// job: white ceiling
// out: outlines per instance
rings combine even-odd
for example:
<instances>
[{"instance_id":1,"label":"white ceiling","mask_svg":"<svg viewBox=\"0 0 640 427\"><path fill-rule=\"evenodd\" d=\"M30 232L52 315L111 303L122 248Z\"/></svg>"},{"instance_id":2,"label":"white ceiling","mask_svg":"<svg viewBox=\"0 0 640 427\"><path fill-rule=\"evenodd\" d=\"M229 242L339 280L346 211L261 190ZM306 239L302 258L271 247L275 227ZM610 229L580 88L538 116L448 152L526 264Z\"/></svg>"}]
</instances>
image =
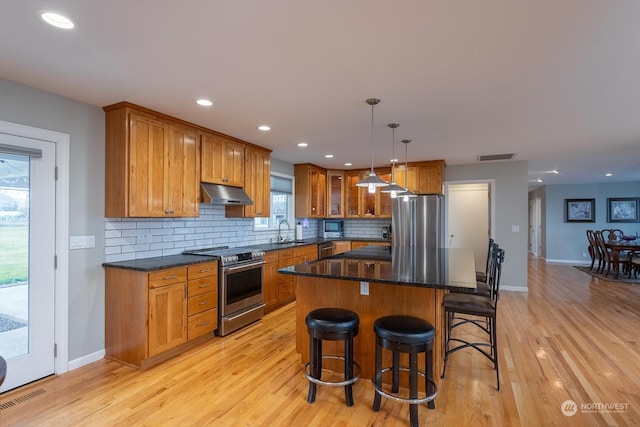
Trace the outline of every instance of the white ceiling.
<instances>
[{"instance_id":1,"label":"white ceiling","mask_svg":"<svg viewBox=\"0 0 640 427\"><path fill-rule=\"evenodd\" d=\"M457 0L321 0L195 0L173 1L143 0L3 0L0 4L0 76L99 106L130 101L272 149L272 157L293 163L310 162L329 168L343 169L346 160L358 168L370 166L370 130L371 110L364 100L373 97L383 100L375 108L374 164L387 165L392 155L390 122L397 122L395 155L404 161L403 139L410 139L408 160L445 159L448 165L477 163L477 155L517 152L516 160L529 160L529 179L542 178L546 184L640 180L640 2L619 0ZM37 12L43 8L63 12L77 22L77 29L65 32L42 23ZM205 109L194 104L198 97L212 98L215 106ZM259 123L273 127L267 134L257 130ZM295 145L303 141L310 145L304 150ZM604 172L614 172L614 177L604 178ZM547 172L559 168L558 176Z\"/></svg>"}]
</instances>

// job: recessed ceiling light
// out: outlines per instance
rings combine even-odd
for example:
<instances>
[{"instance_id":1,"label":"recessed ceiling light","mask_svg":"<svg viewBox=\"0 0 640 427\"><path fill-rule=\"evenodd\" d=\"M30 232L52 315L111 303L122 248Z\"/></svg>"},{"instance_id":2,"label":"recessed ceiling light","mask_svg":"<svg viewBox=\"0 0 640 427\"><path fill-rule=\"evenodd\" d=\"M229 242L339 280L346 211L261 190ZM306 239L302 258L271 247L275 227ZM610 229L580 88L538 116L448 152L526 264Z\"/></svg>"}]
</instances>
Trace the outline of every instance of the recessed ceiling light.
<instances>
[{"instance_id":1,"label":"recessed ceiling light","mask_svg":"<svg viewBox=\"0 0 640 427\"><path fill-rule=\"evenodd\" d=\"M258 126L258 129L262 131L267 131L271 130L270 126L265 125L262 125Z\"/></svg>"},{"instance_id":2,"label":"recessed ceiling light","mask_svg":"<svg viewBox=\"0 0 640 427\"><path fill-rule=\"evenodd\" d=\"M536 182L541 183L544 181L541 179L536 179Z\"/></svg>"},{"instance_id":3,"label":"recessed ceiling light","mask_svg":"<svg viewBox=\"0 0 640 427\"><path fill-rule=\"evenodd\" d=\"M347 162L343 164L346 166L352 166L352 163L351 162Z\"/></svg>"},{"instance_id":4,"label":"recessed ceiling light","mask_svg":"<svg viewBox=\"0 0 640 427\"><path fill-rule=\"evenodd\" d=\"M300 147L307 147L308 145L307 143L303 142L296 144Z\"/></svg>"},{"instance_id":5,"label":"recessed ceiling light","mask_svg":"<svg viewBox=\"0 0 640 427\"><path fill-rule=\"evenodd\" d=\"M58 28L65 29L73 29L76 25L67 17L57 13L49 11L43 11L40 16L43 20L49 24Z\"/></svg>"},{"instance_id":6,"label":"recessed ceiling light","mask_svg":"<svg viewBox=\"0 0 640 427\"><path fill-rule=\"evenodd\" d=\"M213 102L208 99L199 99L196 101L198 105L203 106L204 106L208 107L213 105Z\"/></svg>"},{"instance_id":7,"label":"recessed ceiling light","mask_svg":"<svg viewBox=\"0 0 640 427\"><path fill-rule=\"evenodd\" d=\"M393 163L398 162L398 159L396 158L394 158L389 160L391 161L389 162Z\"/></svg>"},{"instance_id":8,"label":"recessed ceiling light","mask_svg":"<svg viewBox=\"0 0 640 427\"><path fill-rule=\"evenodd\" d=\"M605 176L608 177L609 177L613 176L613 173L605 173Z\"/></svg>"},{"instance_id":9,"label":"recessed ceiling light","mask_svg":"<svg viewBox=\"0 0 640 427\"><path fill-rule=\"evenodd\" d=\"M559 170L556 169L549 171L554 174L558 174L560 173Z\"/></svg>"},{"instance_id":10,"label":"recessed ceiling light","mask_svg":"<svg viewBox=\"0 0 640 427\"><path fill-rule=\"evenodd\" d=\"M332 158L335 156L331 154L327 154L323 157L328 158Z\"/></svg>"}]
</instances>

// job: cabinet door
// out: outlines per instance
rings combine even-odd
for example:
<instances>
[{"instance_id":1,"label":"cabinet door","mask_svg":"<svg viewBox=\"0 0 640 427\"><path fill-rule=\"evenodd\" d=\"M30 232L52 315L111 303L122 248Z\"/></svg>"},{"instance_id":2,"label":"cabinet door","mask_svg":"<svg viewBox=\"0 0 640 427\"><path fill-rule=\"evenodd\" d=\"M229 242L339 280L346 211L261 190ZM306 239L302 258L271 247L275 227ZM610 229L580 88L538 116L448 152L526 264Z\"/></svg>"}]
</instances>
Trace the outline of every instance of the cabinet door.
<instances>
[{"instance_id":1,"label":"cabinet door","mask_svg":"<svg viewBox=\"0 0 640 427\"><path fill-rule=\"evenodd\" d=\"M201 181L206 182L242 187L244 183L244 145L226 138L222 136L203 132L201 142Z\"/></svg>"},{"instance_id":2,"label":"cabinet door","mask_svg":"<svg viewBox=\"0 0 640 427\"><path fill-rule=\"evenodd\" d=\"M247 148L245 151L245 167L244 190L254 202L253 205L248 205L240 207L227 207L227 216L240 216L248 218L257 217L269 217L270 213L270 154L260 150L255 150Z\"/></svg>"},{"instance_id":3,"label":"cabinet door","mask_svg":"<svg viewBox=\"0 0 640 427\"><path fill-rule=\"evenodd\" d=\"M267 308L271 307L278 303L278 262L271 262L263 265L263 301Z\"/></svg>"},{"instance_id":4,"label":"cabinet door","mask_svg":"<svg viewBox=\"0 0 640 427\"><path fill-rule=\"evenodd\" d=\"M326 173L323 169L312 167L310 170L310 200L311 204L310 209L310 217L323 218L326 216L326 182L327 178Z\"/></svg>"},{"instance_id":5,"label":"cabinet door","mask_svg":"<svg viewBox=\"0 0 640 427\"><path fill-rule=\"evenodd\" d=\"M130 113L129 168L129 174L128 215L134 217L165 217L165 203L168 184L166 179L167 163L165 152L168 135L168 126L164 123L136 113Z\"/></svg>"},{"instance_id":6,"label":"cabinet door","mask_svg":"<svg viewBox=\"0 0 640 427\"><path fill-rule=\"evenodd\" d=\"M384 193L380 191L385 188L384 187L376 189L376 209L375 216L381 218L391 218L392 210L391 197L390 193ZM391 168L382 168L377 171L380 178L387 182L391 182Z\"/></svg>"},{"instance_id":7,"label":"cabinet door","mask_svg":"<svg viewBox=\"0 0 640 427\"><path fill-rule=\"evenodd\" d=\"M224 179L224 184L232 186L243 187L245 176L244 169L245 165L244 160L244 145L233 141L227 140L225 144L223 166L224 172L223 181Z\"/></svg>"},{"instance_id":8,"label":"cabinet door","mask_svg":"<svg viewBox=\"0 0 640 427\"><path fill-rule=\"evenodd\" d=\"M149 348L149 356L153 356L162 352L168 350L186 342L187 334L187 308L186 287L186 283L177 283L175 284L162 287L149 289L149 338L148 342Z\"/></svg>"},{"instance_id":9,"label":"cabinet door","mask_svg":"<svg viewBox=\"0 0 640 427\"><path fill-rule=\"evenodd\" d=\"M327 217L332 218L344 218L344 173L341 171L327 171Z\"/></svg>"},{"instance_id":10,"label":"cabinet door","mask_svg":"<svg viewBox=\"0 0 640 427\"><path fill-rule=\"evenodd\" d=\"M362 203L361 199L362 189L356 185L362 178L362 171L347 171L345 174L345 204L346 206L345 217L350 218L359 218L361 215L362 207Z\"/></svg>"},{"instance_id":11,"label":"cabinet door","mask_svg":"<svg viewBox=\"0 0 640 427\"><path fill-rule=\"evenodd\" d=\"M167 161L167 200L165 206L165 214L169 216L186 217L184 216L199 216L199 196L200 192L199 185L200 170L199 153L199 134L197 130L171 125L166 157Z\"/></svg>"},{"instance_id":12,"label":"cabinet door","mask_svg":"<svg viewBox=\"0 0 640 427\"><path fill-rule=\"evenodd\" d=\"M443 194L444 165L444 161L429 161L421 164L417 166L417 194Z\"/></svg>"}]
</instances>

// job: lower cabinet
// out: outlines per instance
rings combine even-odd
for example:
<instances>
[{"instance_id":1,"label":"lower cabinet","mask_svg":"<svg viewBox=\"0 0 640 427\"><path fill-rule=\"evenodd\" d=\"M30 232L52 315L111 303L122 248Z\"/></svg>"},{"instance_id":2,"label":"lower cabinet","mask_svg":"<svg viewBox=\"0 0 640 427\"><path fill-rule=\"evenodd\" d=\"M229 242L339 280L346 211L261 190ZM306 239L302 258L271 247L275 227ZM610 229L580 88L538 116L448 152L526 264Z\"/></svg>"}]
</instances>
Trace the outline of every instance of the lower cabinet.
<instances>
[{"instance_id":1,"label":"lower cabinet","mask_svg":"<svg viewBox=\"0 0 640 427\"><path fill-rule=\"evenodd\" d=\"M190 342L196 343L195 339L212 333L217 326L217 261L214 261L148 272L123 268L105 267L105 349L106 357L137 367L143 368L159 362L179 353Z\"/></svg>"},{"instance_id":2,"label":"lower cabinet","mask_svg":"<svg viewBox=\"0 0 640 427\"><path fill-rule=\"evenodd\" d=\"M358 241L355 240L351 241L351 250L353 250L364 247L369 246L389 246L391 245L391 241Z\"/></svg>"},{"instance_id":3,"label":"lower cabinet","mask_svg":"<svg viewBox=\"0 0 640 427\"><path fill-rule=\"evenodd\" d=\"M351 241L334 241L334 246L333 253L334 255L339 254L350 251L351 249Z\"/></svg>"},{"instance_id":4,"label":"lower cabinet","mask_svg":"<svg viewBox=\"0 0 640 427\"><path fill-rule=\"evenodd\" d=\"M309 245L267 252L265 255L265 263L263 269L263 290L265 309L268 312L295 300L294 276L279 274L277 269L293 265L298 264L317 259L317 244Z\"/></svg>"},{"instance_id":5,"label":"lower cabinet","mask_svg":"<svg viewBox=\"0 0 640 427\"><path fill-rule=\"evenodd\" d=\"M294 276L288 275L278 274L278 304L282 305L295 300L295 297L293 281ZM293 248L278 250L278 268L282 268L293 265Z\"/></svg>"}]
</instances>

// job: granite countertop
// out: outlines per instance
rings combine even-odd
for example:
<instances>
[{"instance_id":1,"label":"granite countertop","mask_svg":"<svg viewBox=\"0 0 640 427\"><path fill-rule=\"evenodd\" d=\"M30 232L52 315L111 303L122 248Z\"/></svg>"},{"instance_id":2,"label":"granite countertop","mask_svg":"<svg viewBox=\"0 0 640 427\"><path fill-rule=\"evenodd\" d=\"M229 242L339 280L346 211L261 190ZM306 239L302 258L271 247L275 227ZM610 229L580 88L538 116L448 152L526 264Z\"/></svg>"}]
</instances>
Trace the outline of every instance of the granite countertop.
<instances>
[{"instance_id":1,"label":"granite countertop","mask_svg":"<svg viewBox=\"0 0 640 427\"><path fill-rule=\"evenodd\" d=\"M152 271L210 261L219 259L217 257L181 254L113 262L106 262L101 265L104 267L118 268L142 271ZM353 241L351 240L378 242L386 240L380 239L354 238L335 239L312 238L299 241L292 241L278 244L274 243L270 243L253 245L238 247L238 249L270 251L285 249L296 247L323 243L333 241Z\"/></svg>"},{"instance_id":2,"label":"granite countertop","mask_svg":"<svg viewBox=\"0 0 640 427\"><path fill-rule=\"evenodd\" d=\"M474 255L472 249L449 249L445 248L423 249L412 247L369 246L320 260L279 269L279 273L292 275L318 277L330 279L361 281L368 281L398 285L463 290L474 292L476 288Z\"/></svg>"}]
</instances>

